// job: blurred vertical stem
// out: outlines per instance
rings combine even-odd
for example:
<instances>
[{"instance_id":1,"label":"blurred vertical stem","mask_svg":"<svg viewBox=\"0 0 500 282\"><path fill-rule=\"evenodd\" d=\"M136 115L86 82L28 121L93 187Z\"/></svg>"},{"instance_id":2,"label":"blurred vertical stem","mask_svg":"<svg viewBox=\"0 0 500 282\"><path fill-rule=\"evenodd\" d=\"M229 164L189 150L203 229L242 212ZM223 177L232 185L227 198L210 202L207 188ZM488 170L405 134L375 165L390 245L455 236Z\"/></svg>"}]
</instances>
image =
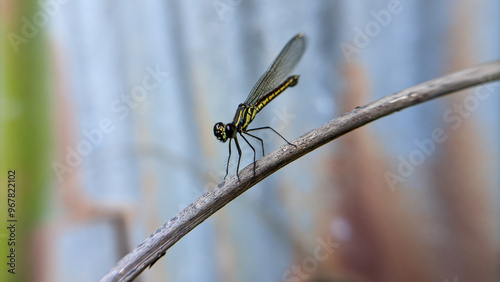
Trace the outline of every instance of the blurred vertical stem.
<instances>
[{"instance_id":1,"label":"blurred vertical stem","mask_svg":"<svg viewBox=\"0 0 500 282\"><path fill-rule=\"evenodd\" d=\"M36 260L41 257L35 250L41 250L40 246L34 245L37 224L45 213L46 194L49 190L50 170L49 156L51 151L50 142L51 131L49 113L50 103L48 53L44 35L44 30L51 18L39 8L38 1L29 1L3 0L0 4L0 168L0 199L0 231L0 281L29 281L34 279L34 270L39 270L44 264L40 265ZM7 170L16 170L15 216L16 221L15 236L15 246L9 246L7 239L12 236L7 228L9 216L7 209ZM10 248L15 248L15 275L8 272L9 266L7 257L10 253ZM50 254L43 255L48 258L54 257Z\"/></svg>"}]
</instances>

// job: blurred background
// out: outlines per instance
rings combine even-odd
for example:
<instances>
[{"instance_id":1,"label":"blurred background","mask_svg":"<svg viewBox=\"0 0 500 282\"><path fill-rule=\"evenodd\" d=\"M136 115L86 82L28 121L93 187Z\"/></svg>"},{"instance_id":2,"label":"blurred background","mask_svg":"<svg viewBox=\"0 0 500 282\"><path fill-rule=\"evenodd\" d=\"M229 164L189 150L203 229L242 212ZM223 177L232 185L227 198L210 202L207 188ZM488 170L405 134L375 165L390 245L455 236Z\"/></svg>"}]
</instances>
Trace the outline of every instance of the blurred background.
<instances>
[{"instance_id":1,"label":"blurred background","mask_svg":"<svg viewBox=\"0 0 500 282\"><path fill-rule=\"evenodd\" d=\"M293 74L300 74L300 81L261 111L250 127L271 126L290 141L356 107L441 75L500 58L500 2L495 0L459 1L364 0L350 1L249 1L245 0L169 1L97 1L67 0L23 1L5 0L0 3L0 51L1 183L7 184L8 170L16 170L16 274L9 273L7 237L7 189L2 188L1 215L0 281L98 281L118 260L181 210L223 180L229 148L215 139L212 129L215 122L230 122L238 105L291 37L301 31L308 37L307 51ZM490 83L401 111L346 135L300 159L261 182L182 238L160 261L136 278L141 281L499 281L499 83ZM268 153L285 143L271 132L255 133L263 139ZM251 149L243 143L242 167L251 164L253 156ZM237 157L232 159L228 174L235 174Z\"/></svg>"}]
</instances>

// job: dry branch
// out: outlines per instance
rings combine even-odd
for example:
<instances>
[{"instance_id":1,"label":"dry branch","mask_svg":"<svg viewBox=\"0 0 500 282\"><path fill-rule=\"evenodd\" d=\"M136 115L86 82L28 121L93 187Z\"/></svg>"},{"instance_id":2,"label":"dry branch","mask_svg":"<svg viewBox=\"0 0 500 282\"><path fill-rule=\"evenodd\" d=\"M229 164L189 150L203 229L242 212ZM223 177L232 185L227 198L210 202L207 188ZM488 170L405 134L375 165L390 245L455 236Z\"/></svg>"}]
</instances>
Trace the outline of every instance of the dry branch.
<instances>
[{"instance_id":1,"label":"dry branch","mask_svg":"<svg viewBox=\"0 0 500 282\"><path fill-rule=\"evenodd\" d=\"M325 144L355 129L380 118L417 104L470 87L479 85L500 79L500 61L494 61L437 78L380 99L340 116L298 138L291 143L298 147L286 145L259 159L256 164L256 173L253 178L252 163L239 173L241 182L234 176L219 185L195 201L161 227L120 261L101 281L128 281L134 279L146 268L155 262L173 245L181 238L217 211L253 186L276 171L297 159Z\"/></svg>"}]
</instances>

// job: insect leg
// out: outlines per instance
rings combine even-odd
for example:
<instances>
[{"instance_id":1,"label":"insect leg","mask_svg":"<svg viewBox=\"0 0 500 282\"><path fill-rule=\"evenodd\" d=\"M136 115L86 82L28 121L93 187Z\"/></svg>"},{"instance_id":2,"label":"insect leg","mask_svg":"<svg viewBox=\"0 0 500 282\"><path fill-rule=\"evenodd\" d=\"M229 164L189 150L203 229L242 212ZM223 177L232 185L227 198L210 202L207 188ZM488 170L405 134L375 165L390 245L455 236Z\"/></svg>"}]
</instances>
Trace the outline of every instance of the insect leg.
<instances>
[{"instance_id":1,"label":"insect leg","mask_svg":"<svg viewBox=\"0 0 500 282\"><path fill-rule=\"evenodd\" d=\"M229 155L226 168L226 173L224 177L224 181L225 180L228 174L228 170L230 161L231 153L231 143L232 139L230 139L229 144Z\"/></svg>"},{"instance_id":2,"label":"insect leg","mask_svg":"<svg viewBox=\"0 0 500 282\"><path fill-rule=\"evenodd\" d=\"M263 156L265 155L264 148L264 143L262 139L247 132L244 133L252 137L257 139L261 142L262 148Z\"/></svg>"},{"instance_id":3,"label":"insect leg","mask_svg":"<svg viewBox=\"0 0 500 282\"><path fill-rule=\"evenodd\" d=\"M238 160L237 169L237 175L238 181L240 180L239 175L239 168L242 154L241 149L238 142L236 135L235 135L234 139L236 144L239 156Z\"/></svg>"},{"instance_id":4,"label":"insect leg","mask_svg":"<svg viewBox=\"0 0 500 282\"><path fill-rule=\"evenodd\" d=\"M272 128L268 126L264 127L255 128L247 130L247 132L250 131L252 131L266 129L270 129L283 139L284 141L288 143L288 145L292 145L292 146L296 147L296 145L292 144L280 134L275 130Z\"/></svg>"},{"instance_id":5,"label":"insect leg","mask_svg":"<svg viewBox=\"0 0 500 282\"><path fill-rule=\"evenodd\" d=\"M256 159L256 152L254 148L251 144L245 137L242 133L240 133L241 137L246 141L249 146L250 146L254 153L254 157L253 168L254 175L255 177L255 173L256 163L255 165Z\"/></svg>"}]
</instances>

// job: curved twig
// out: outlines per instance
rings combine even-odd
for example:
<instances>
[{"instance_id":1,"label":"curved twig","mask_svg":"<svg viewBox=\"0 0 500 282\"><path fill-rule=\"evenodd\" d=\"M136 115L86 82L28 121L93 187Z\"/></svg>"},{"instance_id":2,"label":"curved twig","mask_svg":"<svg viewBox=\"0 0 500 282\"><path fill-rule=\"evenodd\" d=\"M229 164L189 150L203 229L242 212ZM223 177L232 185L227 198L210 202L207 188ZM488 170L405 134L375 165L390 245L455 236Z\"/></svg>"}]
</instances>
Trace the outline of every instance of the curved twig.
<instances>
[{"instance_id":1,"label":"curved twig","mask_svg":"<svg viewBox=\"0 0 500 282\"><path fill-rule=\"evenodd\" d=\"M161 227L120 261L101 281L126 281L134 279L146 268L151 265L164 255L167 250L181 238L217 211L256 184L281 168L321 146L363 125L408 107L463 89L500 79L500 61L494 61L437 78L380 99L338 117L298 138L292 142L296 147L288 145L283 146L258 160L256 164L255 176L253 178L253 164L249 165L240 172L240 181L234 176L219 185L199 198L170 220Z\"/></svg>"}]
</instances>

